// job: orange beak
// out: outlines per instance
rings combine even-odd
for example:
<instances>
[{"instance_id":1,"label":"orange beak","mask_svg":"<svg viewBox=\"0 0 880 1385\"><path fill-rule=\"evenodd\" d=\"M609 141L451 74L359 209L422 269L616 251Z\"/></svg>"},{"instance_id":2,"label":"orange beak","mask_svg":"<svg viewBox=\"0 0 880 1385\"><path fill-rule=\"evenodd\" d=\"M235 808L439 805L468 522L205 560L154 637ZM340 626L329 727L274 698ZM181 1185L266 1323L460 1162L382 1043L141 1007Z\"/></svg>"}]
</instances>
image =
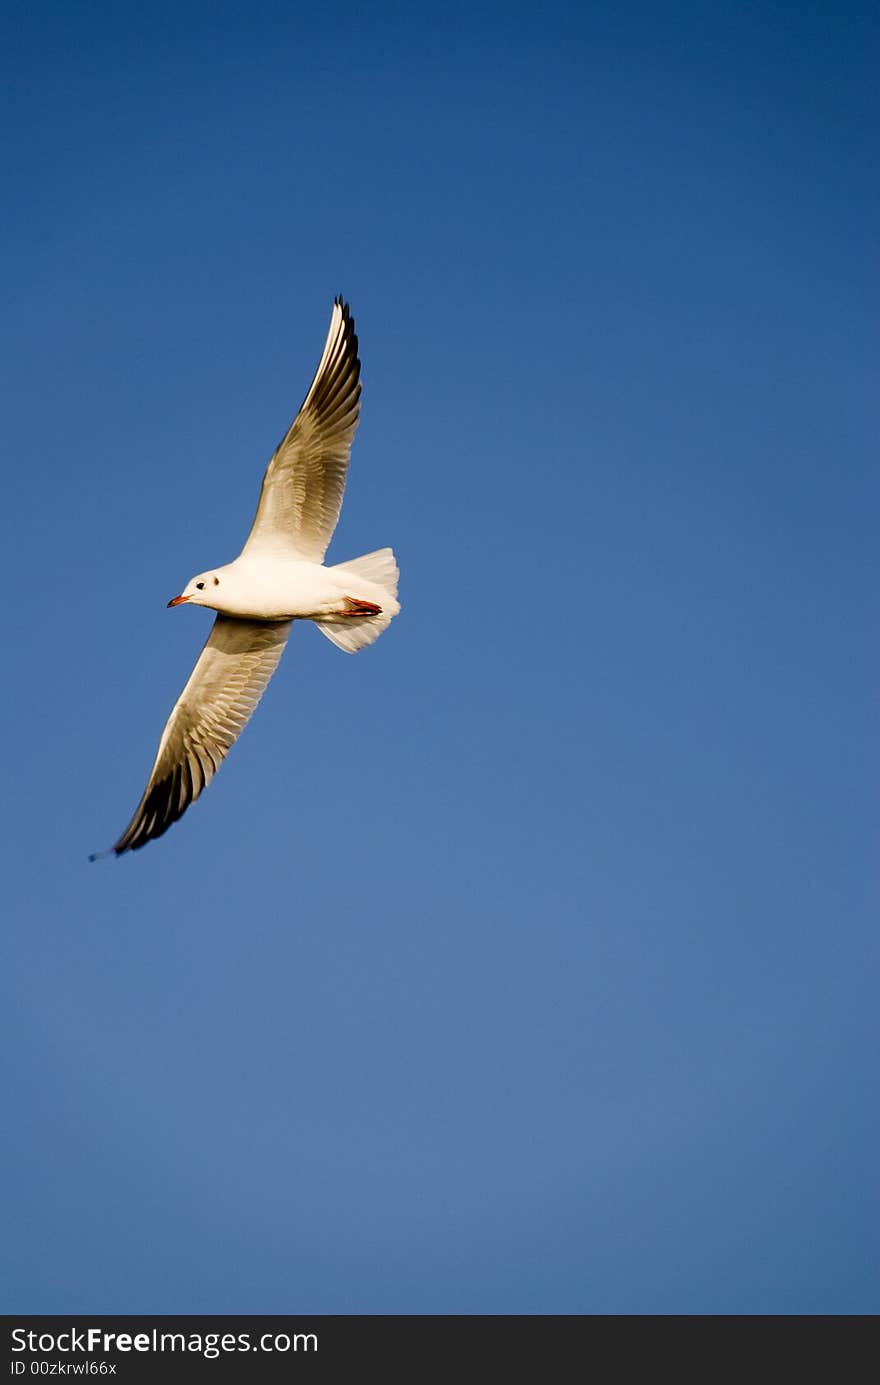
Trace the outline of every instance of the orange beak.
<instances>
[{"instance_id":1,"label":"orange beak","mask_svg":"<svg viewBox=\"0 0 880 1385\"><path fill-rule=\"evenodd\" d=\"M174 607L182 603L189 601L190 597L183 595L179 595L171 599L167 604L168 608Z\"/></svg>"}]
</instances>

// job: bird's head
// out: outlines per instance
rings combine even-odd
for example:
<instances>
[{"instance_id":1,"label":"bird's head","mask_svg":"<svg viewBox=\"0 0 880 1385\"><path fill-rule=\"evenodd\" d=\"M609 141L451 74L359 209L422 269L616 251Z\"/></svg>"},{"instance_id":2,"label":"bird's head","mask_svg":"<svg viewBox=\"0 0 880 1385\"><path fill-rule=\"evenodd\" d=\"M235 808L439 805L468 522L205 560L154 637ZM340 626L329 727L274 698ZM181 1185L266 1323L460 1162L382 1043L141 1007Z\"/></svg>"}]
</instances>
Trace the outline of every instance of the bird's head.
<instances>
[{"instance_id":1,"label":"bird's head","mask_svg":"<svg viewBox=\"0 0 880 1385\"><path fill-rule=\"evenodd\" d=\"M214 572L200 573L191 579L181 594L173 598L167 603L168 607L172 607L185 603L203 606L216 609L216 599L220 585L220 577Z\"/></svg>"}]
</instances>

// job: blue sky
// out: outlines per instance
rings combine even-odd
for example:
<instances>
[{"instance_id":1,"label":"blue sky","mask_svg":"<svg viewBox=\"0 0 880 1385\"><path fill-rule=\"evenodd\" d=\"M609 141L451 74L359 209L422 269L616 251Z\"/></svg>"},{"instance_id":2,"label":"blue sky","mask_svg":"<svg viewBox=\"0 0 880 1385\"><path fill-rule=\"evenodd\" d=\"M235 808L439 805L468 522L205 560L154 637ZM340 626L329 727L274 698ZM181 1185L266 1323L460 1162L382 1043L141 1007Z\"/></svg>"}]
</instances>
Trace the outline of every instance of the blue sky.
<instances>
[{"instance_id":1,"label":"blue sky","mask_svg":"<svg viewBox=\"0 0 880 1385\"><path fill-rule=\"evenodd\" d=\"M877 18L859 4L719 6L623 4L532 8L294 5L3 6L1 21L4 211L3 443L8 477L4 1033L7 1312L841 1313L877 1311L876 920L876 410L870 393L878 189L866 153L876 135ZM208 793L162 841L120 861L86 862L122 830L142 790L161 728L210 626L207 612L164 609L191 574L234 557L250 524L266 459L303 398L338 291L350 298L361 341L365 400L333 562L390 542L400 560L403 613L372 650L348 659L311 628L298 628L256 717Z\"/></svg>"}]
</instances>

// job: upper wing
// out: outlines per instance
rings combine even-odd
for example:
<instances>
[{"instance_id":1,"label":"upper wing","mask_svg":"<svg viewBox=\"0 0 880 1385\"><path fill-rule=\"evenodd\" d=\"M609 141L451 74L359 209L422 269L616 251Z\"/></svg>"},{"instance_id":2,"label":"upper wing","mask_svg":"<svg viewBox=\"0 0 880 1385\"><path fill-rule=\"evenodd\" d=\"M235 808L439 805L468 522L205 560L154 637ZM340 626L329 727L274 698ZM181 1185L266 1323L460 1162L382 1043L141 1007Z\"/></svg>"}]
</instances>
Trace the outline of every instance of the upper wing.
<instances>
[{"instance_id":1,"label":"upper wing","mask_svg":"<svg viewBox=\"0 0 880 1385\"><path fill-rule=\"evenodd\" d=\"M324 351L313 381L299 413L271 459L264 477L257 513L243 551L253 555L283 551L311 561L321 562L337 522L343 497L352 442L359 418L361 386L358 341L348 305L336 298Z\"/></svg>"},{"instance_id":2,"label":"upper wing","mask_svg":"<svg viewBox=\"0 0 880 1385\"><path fill-rule=\"evenodd\" d=\"M208 640L183 691L166 724L147 787L130 823L113 848L117 856L161 836L185 811L209 783L252 714L276 668L288 638L291 622L253 622L221 616L217 616Z\"/></svg>"}]
</instances>

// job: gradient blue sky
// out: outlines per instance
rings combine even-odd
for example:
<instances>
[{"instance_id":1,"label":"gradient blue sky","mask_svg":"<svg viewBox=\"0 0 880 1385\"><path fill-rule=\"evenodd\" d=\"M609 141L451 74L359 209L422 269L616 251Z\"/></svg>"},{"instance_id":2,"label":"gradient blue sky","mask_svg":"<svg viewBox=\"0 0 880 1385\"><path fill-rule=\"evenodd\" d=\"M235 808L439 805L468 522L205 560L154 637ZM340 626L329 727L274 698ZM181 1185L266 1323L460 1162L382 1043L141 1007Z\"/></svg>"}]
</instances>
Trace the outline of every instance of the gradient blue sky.
<instances>
[{"instance_id":1,"label":"gradient blue sky","mask_svg":"<svg viewBox=\"0 0 880 1385\"><path fill-rule=\"evenodd\" d=\"M877 1310L877 903L876 411L871 393L878 190L867 152L877 135L878 24L870 6L833 3L740 5L372 5L3 5L3 447L7 480L4 1041L5 1310L40 1312L864 1312ZM401 560L403 613L373 649L352 659L300 627L256 717L207 795L162 841L118 862L88 865L87 853L114 840L140 795L164 720L208 631L207 613L164 606L194 572L234 557L250 523L265 462L307 388L337 291L350 298L362 343L365 405L333 561L391 542Z\"/></svg>"}]
</instances>

